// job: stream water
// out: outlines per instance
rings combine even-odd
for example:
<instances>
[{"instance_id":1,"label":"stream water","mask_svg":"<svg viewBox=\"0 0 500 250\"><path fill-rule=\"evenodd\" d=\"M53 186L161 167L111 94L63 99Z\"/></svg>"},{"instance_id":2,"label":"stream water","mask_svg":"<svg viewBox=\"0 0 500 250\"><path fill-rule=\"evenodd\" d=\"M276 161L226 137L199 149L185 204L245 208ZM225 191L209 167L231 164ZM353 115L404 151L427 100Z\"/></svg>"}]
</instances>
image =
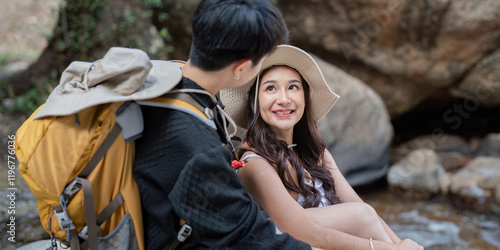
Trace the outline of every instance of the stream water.
<instances>
[{"instance_id":1,"label":"stream water","mask_svg":"<svg viewBox=\"0 0 500 250\"><path fill-rule=\"evenodd\" d=\"M417 242L426 249L500 249L500 218L494 215L489 215L463 209L454 205L447 199L442 197L430 199L410 199L390 191L385 187L376 187L374 188L364 188L360 190L356 190L363 200L374 207L381 216L400 238L409 238Z\"/></svg>"}]
</instances>

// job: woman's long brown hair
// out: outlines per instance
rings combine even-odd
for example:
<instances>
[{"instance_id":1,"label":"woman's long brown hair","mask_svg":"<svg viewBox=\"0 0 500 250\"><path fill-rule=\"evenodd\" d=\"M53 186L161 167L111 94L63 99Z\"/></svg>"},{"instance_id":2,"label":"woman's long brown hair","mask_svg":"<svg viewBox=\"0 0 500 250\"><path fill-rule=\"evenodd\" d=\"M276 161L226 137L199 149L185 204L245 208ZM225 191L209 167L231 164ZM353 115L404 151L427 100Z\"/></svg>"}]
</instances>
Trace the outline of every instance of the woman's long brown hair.
<instances>
[{"instance_id":1,"label":"woman's long brown hair","mask_svg":"<svg viewBox=\"0 0 500 250\"><path fill-rule=\"evenodd\" d=\"M306 178L304 170L307 170L313 178L322 180L326 199L334 205L341 202L335 191L333 178L329 170L323 166L323 157L326 145L320 136L316 123L313 119L311 113L310 106L309 86L306 81L302 78L304 93L306 102L304 115L294 127L293 132L293 142L297 143L293 150L283 141L277 139L269 126L261 117L259 112L253 113L254 109L255 88L257 84L253 84L253 86L249 92L249 103L247 131L246 141L250 147L267 160L271 164L275 166L279 176L285 187L290 190L302 194L305 198L304 202L301 204L304 208L317 207L321 200L321 195L319 191L312 187L305 184ZM298 178L298 183L295 182L289 167L288 163L293 167ZM268 69L260 74L265 75Z\"/></svg>"}]
</instances>

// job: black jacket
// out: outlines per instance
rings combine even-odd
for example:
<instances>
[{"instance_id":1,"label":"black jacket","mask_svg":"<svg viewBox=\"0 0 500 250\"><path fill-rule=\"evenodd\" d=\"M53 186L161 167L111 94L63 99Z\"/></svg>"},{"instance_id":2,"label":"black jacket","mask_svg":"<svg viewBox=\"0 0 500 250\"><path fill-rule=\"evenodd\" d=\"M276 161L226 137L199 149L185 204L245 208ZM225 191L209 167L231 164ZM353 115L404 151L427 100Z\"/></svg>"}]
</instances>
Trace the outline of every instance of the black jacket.
<instances>
[{"instance_id":1,"label":"black jacket","mask_svg":"<svg viewBox=\"0 0 500 250\"><path fill-rule=\"evenodd\" d=\"M259 207L244 189L241 181L230 165L231 153L221 142L224 137L219 122L217 131L190 115L179 111L155 107L142 107L145 124L143 137L136 141L136 158L134 175L140 190L143 213L146 249L161 249L175 238L180 227L179 221L182 217L192 228L192 233L185 242L179 245L179 249L310 249L310 246L293 238L287 234L276 235L274 225L259 213ZM201 94L192 94L203 107L214 108L214 104L209 97ZM198 85L184 77L177 87L202 89Z\"/></svg>"}]
</instances>

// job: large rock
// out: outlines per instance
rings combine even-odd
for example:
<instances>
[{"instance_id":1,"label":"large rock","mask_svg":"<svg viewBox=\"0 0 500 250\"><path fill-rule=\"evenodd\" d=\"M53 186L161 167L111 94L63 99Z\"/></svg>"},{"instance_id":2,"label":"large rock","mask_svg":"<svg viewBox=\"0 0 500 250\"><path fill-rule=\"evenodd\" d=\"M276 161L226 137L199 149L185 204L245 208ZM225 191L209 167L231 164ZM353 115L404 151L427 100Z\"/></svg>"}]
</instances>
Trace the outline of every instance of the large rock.
<instances>
[{"instance_id":1,"label":"large rock","mask_svg":"<svg viewBox=\"0 0 500 250\"><path fill-rule=\"evenodd\" d=\"M12 197L15 198L14 203L10 203L10 197L2 200L0 203L5 210L0 211L0 222L4 225L0 227L0 231L5 232L5 237L0 238L0 249L13 249L29 242L43 239L49 237L49 235L43 228L40 221L36 199L31 193L30 191L25 191L23 187L18 187L18 189ZM15 216L14 224L15 242L9 241L10 233L6 233L11 229L8 223L11 223L10 217ZM6 197L11 194L10 191L2 191L0 193L1 197ZM10 209L6 208L14 207Z\"/></svg>"},{"instance_id":2,"label":"large rock","mask_svg":"<svg viewBox=\"0 0 500 250\"><path fill-rule=\"evenodd\" d=\"M474 159L470 162L462 169L453 176L451 184L451 193L466 200L471 205L479 209L487 209L489 204L493 201L500 205L500 196L496 192L500 191L500 158L481 156Z\"/></svg>"},{"instance_id":3,"label":"large rock","mask_svg":"<svg viewBox=\"0 0 500 250\"><path fill-rule=\"evenodd\" d=\"M412 193L426 196L448 191L449 181L449 176L441 165L437 154L433 150L427 149L419 149L414 151L393 165L390 169L387 175L387 179L390 186L394 188L409 191Z\"/></svg>"},{"instance_id":4,"label":"large rock","mask_svg":"<svg viewBox=\"0 0 500 250\"><path fill-rule=\"evenodd\" d=\"M496 157L500 158L500 133L491 133L481 140L475 153L475 156L485 156Z\"/></svg>"},{"instance_id":5,"label":"large rock","mask_svg":"<svg viewBox=\"0 0 500 250\"><path fill-rule=\"evenodd\" d=\"M391 162L393 163L402 159L417 149L429 149L434 151L437 155L442 166L449 172L454 171L464 166L468 162L471 157L472 151L468 143L462 138L460 136L442 133L437 133L430 135L426 135L420 136L399 145L392 149L391 154Z\"/></svg>"},{"instance_id":6,"label":"large rock","mask_svg":"<svg viewBox=\"0 0 500 250\"><path fill-rule=\"evenodd\" d=\"M498 74L499 60L485 58L499 47L500 26L500 1L483 1L473 2L465 0L416 1L388 0L321 1L313 0L281 0L277 3L291 30L292 42L300 47L312 51L364 81L381 95L393 117L406 113L423 102L450 102L455 96L468 97L475 92L474 81L466 78L462 85L462 79L474 68L470 73L476 75L486 72L492 76L482 77L488 81L488 89L491 93L488 98L476 98L480 105L498 105L499 81L493 81ZM477 64L484 59L485 63Z\"/></svg>"},{"instance_id":7,"label":"large rock","mask_svg":"<svg viewBox=\"0 0 500 250\"><path fill-rule=\"evenodd\" d=\"M454 122L452 129L456 130L462 118L467 118L470 112L483 106L488 107L500 105L500 84L498 80L500 44L500 1L481 1L473 2L465 0L410 1L396 0L357 0L349 1L333 0L329 1L307 0L274 0L273 2L281 12L289 27L292 44L317 55L368 85L380 96L392 119L411 112L417 108L428 108L435 104L442 108L451 104L454 108L443 113L444 122ZM166 28L171 32L172 36L168 43L177 49L172 55L177 59L185 59L189 50L191 33L190 26L190 18L200 0L179 1L163 0L162 7L156 8L155 25L159 28ZM369 148L352 150L361 153L351 166L349 162L353 157L351 153L343 156L345 152L349 152L349 146L337 146L340 135L335 138L326 138L341 168L347 172L362 168L370 164L361 163ZM456 171L468 161L468 155L463 153L449 152L438 152L447 170ZM343 97L330 113L339 113L335 111L351 96L341 93L342 88L335 88ZM359 124L345 123L340 131L354 133L345 129ZM461 104L456 104L457 98L468 98ZM375 147L374 152L370 156L379 154L380 148ZM361 99L355 99L348 102L357 103ZM353 141L363 142L368 140L353 139ZM159 11L169 15L158 15ZM375 160L375 165L379 164L380 160ZM331 114L326 119L331 120Z\"/></svg>"},{"instance_id":8,"label":"large rock","mask_svg":"<svg viewBox=\"0 0 500 250\"><path fill-rule=\"evenodd\" d=\"M369 85L381 96L392 118L401 116L424 104L435 104L446 105L452 103L459 97L473 100L468 105L474 109L483 106L491 107L500 105L500 83L497 79L500 66L500 14L500 1L439 0L435 1L371 0L344 1L340 0L324 1L312 0L273 0L289 26L292 44L319 55L326 61L335 65ZM168 43L177 49L172 55L177 59L185 59L189 50L191 33L189 22L199 0L180 1L164 0L160 11L168 13L168 18L155 21L157 28L167 27L173 37Z\"/></svg>"},{"instance_id":9,"label":"large rock","mask_svg":"<svg viewBox=\"0 0 500 250\"><path fill-rule=\"evenodd\" d=\"M479 105L488 107L500 105L500 50L498 50L493 53L485 57L477 63L467 75L465 79L459 83L456 87L451 89L451 95L471 100L469 111L474 111Z\"/></svg>"},{"instance_id":10,"label":"large rock","mask_svg":"<svg viewBox=\"0 0 500 250\"><path fill-rule=\"evenodd\" d=\"M381 98L363 82L315 56L315 58L332 90L341 96L333 108L318 124L319 130L335 160L344 175L351 185L355 186L369 183L384 176L387 172L388 166L388 152L393 135L393 131L388 112Z\"/></svg>"}]
</instances>

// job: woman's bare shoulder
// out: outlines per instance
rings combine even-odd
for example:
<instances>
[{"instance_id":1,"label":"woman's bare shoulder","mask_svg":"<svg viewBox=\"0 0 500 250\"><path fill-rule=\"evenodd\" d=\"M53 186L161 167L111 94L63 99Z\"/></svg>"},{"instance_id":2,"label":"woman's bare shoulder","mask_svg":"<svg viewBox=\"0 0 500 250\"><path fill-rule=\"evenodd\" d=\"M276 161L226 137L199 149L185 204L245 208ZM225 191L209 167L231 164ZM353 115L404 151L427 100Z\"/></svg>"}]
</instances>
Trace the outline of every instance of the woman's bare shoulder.
<instances>
[{"instance_id":1,"label":"woman's bare shoulder","mask_svg":"<svg viewBox=\"0 0 500 250\"><path fill-rule=\"evenodd\" d=\"M328 149L325 149L323 156L323 160L322 162L324 167L325 167L330 170L338 170L338 166L336 164L334 159L332 155L329 151Z\"/></svg>"}]
</instances>

